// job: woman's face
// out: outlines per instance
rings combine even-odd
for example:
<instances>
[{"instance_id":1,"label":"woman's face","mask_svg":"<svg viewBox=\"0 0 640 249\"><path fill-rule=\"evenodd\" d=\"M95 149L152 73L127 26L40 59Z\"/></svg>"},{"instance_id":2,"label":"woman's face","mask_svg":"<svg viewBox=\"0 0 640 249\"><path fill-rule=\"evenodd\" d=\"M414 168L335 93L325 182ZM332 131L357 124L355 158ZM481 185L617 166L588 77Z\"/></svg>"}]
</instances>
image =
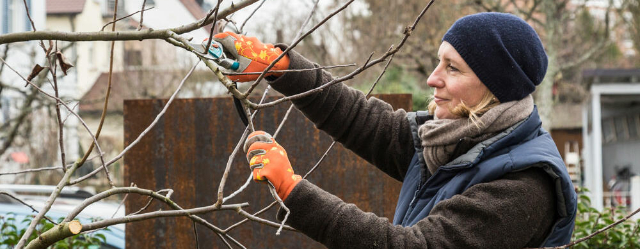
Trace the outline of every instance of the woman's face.
<instances>
[{"instance_id":1,"label":"woman's face","mask_svg":"<svg viewBox=\"0 0 640 249\"><path fill-rule=\"evenodd\" d=\"M488 89L480 80L455 49L452 45L445 41L441 45L438 52L439 63L433 72L428 78L427 83L429 86L434 88L434 100L436 107L434 115L440 119L455 119L459 117L450 112L459 104L463 103L469 107L473 107L481 101Z\"/></svg>"}]
</instances>

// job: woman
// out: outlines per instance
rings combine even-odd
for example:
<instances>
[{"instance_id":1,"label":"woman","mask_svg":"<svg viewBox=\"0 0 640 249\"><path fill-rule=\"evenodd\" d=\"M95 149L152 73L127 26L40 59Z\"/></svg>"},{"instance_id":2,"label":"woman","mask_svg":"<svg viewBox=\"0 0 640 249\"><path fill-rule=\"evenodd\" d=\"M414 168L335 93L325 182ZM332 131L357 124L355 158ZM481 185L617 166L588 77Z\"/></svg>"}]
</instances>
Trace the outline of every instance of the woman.
<instances>
[{"instance_id":1,"label":"woman","mask_svg":"<svg viewBox=\"0 0 640 249\"><path fill-rule=\"evenodd\" d=\"M576 214L576 196L562 160L549 134L541 128L541 122L530 95L546 74L547 58L538 35L525 21L513 15L497 13L481 13L464 17L455 22L444 36L438 52L439 63L427 80L427 84L436 90L427 112L407 113L403 110L393 111L390 105L375 98L366 99L363 93L340 84L293 102L316 126L329 134L336 140L392 177L403 182L393 222L362 211L294 174L284 149L264 132L251 133L244 146L256 181L270 180L291 212L287 223L330 248L476 248L514 248L565 245L570 239ZM262 71L286 46L264 45L255 39L224 32L215 38L239 58L242 71ZM271 86L287 96L315 88L331 80L331 75L322 69L269 76ZM292 50L276 68L301 69L318 67ZM250 75L236 80L253 80Z\"/></svg>"}]
</instances>

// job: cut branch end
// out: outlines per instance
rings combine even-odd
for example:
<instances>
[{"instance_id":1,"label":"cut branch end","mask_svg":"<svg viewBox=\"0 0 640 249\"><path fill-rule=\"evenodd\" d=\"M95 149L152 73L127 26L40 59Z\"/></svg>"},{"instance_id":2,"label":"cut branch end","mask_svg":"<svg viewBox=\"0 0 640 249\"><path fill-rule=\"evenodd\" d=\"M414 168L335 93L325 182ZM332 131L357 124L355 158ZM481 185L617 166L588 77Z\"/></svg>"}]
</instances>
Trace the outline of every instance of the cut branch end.
<instances>
[{"instance_id":1,"label":"cut branch end","mask_svg":"<svg viewBox=\"0 0 640 249\"><path fill-rule=\"evenodd\" d=\"M69 223L68 227L70 232L75 235L80 233L82 229L82 225L78 220L74 220L70 222Z\"/></svg>"}]
</instances>

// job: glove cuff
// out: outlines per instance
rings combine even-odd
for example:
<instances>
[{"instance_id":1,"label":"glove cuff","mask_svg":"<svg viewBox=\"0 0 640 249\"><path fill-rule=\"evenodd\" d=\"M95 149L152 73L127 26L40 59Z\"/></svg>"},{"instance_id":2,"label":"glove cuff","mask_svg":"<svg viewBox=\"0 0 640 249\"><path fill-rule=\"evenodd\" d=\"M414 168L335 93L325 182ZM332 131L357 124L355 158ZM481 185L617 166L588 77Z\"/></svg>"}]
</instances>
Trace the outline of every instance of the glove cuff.
<instances>
[{"instance_id":1,"label":"glove cuff","mask_svg":"<svg viewBox=\"0 0 640 249\"><path fill-rule=\"evenodd\" d=\"M278 196L284 201L289 195L295 187L302 179L303 178L299 175L295 174L290 176L292 177L288 179L282 182L282 183L277 190Z\"/></svg>"}]
</instances>

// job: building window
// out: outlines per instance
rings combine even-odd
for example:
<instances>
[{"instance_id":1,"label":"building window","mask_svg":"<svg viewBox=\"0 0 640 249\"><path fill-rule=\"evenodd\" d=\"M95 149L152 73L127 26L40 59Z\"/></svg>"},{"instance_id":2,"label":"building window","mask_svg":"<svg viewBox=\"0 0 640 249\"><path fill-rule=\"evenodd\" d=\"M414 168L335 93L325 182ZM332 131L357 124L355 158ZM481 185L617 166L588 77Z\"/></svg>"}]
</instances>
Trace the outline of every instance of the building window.
<instances>
[{"instance_id":1,"label":"building window","mask_svg":"<svg viewBox=\"0 0 640 249\"><path fill-rule=\"evenodd\" d=\"M113 15L114 11L116 8L116 1L114 0L106 0L103 6L103 16L108 17ZM118 17L120 17L125 15L124 10L124 3L121 2L123 1L119 1L118 4L117 8L118 12Z\"/></svg>"},{"instance_id":2,"label":"building window","mask_svg":"<svg viewBox=\"0 0 640 249\"><path fill-rule=\"evenodd\" d=\"M25 31L31 31L32 29L31 20L30 22L29 17L30 16L26 15L26 9L25 11L24 19L25 21ZM27 0L23 3L27 5L30 10L34 9L32 7L31 0Z\"/></svg>"},{"instance_id":3,"label":"building window","mask_svg":"<svg viewBox=\"0 0 640 249\"><path fill-rule=\"evenodd\" d=\"M26 14L25 5L24 7L25 2L22 0L3 0L1 6L2 10L0 12L0 24L1 32L4 34L16 32L28 31L32 30L31 23L28 16ZM32 8L31 0L26 0L26 4L31 10Z\"/></svg>"},{"instance_id":4,"label":"building window","mask_svg":"<svg viewBox=\"0 0 640 249\"><path fill-rule=\"evenodd\" d=\"M6 1L2 1L2 32L3 34L10 33L11 31L12 12L11 7L12 9L12 5L10 0L4 0Z\"/></svg>"}]
</instances>

